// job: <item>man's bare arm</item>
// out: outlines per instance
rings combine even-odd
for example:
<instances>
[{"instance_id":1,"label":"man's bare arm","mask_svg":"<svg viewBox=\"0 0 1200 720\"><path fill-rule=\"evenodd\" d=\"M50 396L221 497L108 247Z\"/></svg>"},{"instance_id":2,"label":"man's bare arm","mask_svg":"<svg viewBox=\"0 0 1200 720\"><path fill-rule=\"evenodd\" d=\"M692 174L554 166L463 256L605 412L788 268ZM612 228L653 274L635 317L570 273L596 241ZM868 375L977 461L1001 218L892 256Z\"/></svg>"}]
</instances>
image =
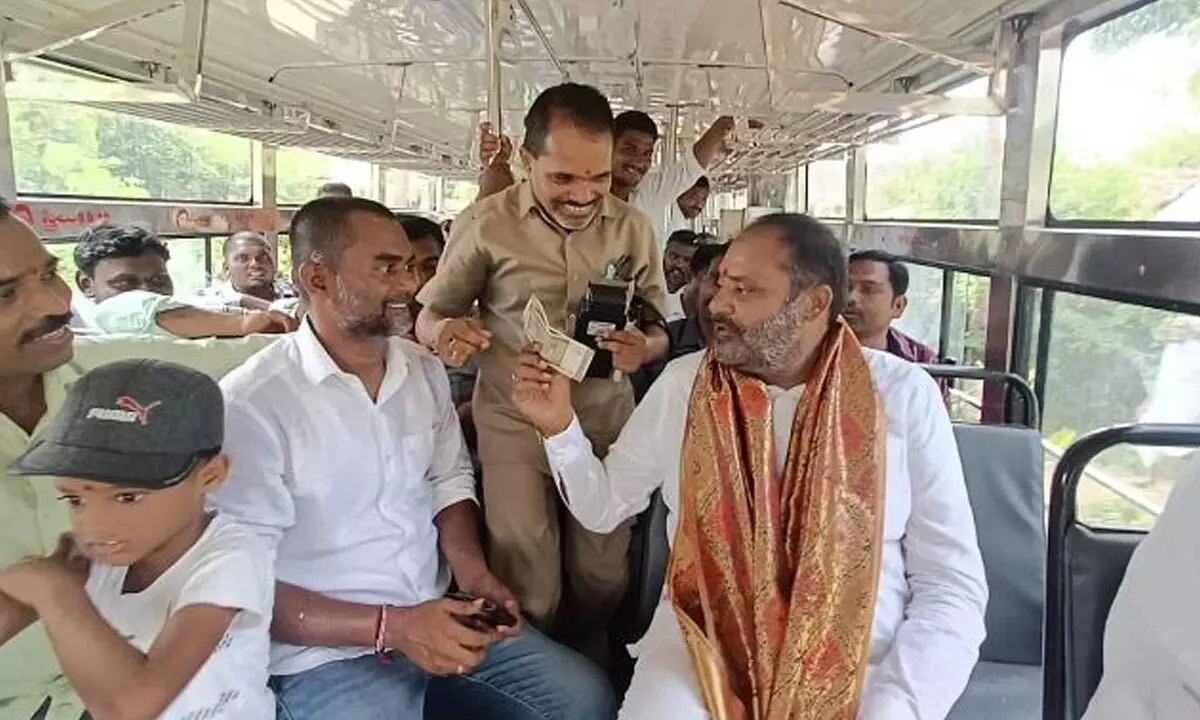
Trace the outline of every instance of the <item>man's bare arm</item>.
<instances>
[{"instance_id":1,"label":"man's bare arm","mask_svg":"<svg viewBox=\"0 0 1200 720\"><path fill-rule=\"evenodd\" d=\"M728 135L734 127L734 119L730 116L721 116L713 124L697 141L692 148L698 164L703 168L708 169L726 150L726 140Z\"/></svg>"},{"instance_id":2,"label":"man's bare arm","mask_svg":"<svg viewBox=\"0 0 1200 720\"><path fill-rule=\"evenodd\" d=\"M278 582L276 586L274 612L271 631L274 640L289 644L312 647L370 647L374 645L379 606L340 601L289 583Z\"/></svg>"},{"instance_id":3,"label":"man's bare arm","mask_svg":"<svg viewBox=\"0 0 1200 720\"><path fill-rule=\"evenodd\" d=\"M477 181L479 189L476 197L476 201L498 193L515 184L515 179L511 169L508 165L489 165L479 174Z\"/></svg>"},{"instance_id":4,"label":"man's bare arm","mask_svg":"<svg viewBox=\"0 0 1200 720\"><path fill-rule=\"evenodd\" d=\"M4 644L23 631L37 620L37 615L32 609L21 604L0 592L0 646Z\"/></svg>"},{"instance_id":5,"label":"man's bare arm","mask_svg":"<svg viewBox=\"0 0 1200 720\"><path fill-rule=\"evenodd\" d=\"M259 333L282 332L291 329L287 320L279 313L253 311L242 314L221 313L194 307L183 307L163 311L157 315L156 322L160 327L176 336L186 338L229 337L243 337L247 335Z\"/></svg>"}]
</instances>

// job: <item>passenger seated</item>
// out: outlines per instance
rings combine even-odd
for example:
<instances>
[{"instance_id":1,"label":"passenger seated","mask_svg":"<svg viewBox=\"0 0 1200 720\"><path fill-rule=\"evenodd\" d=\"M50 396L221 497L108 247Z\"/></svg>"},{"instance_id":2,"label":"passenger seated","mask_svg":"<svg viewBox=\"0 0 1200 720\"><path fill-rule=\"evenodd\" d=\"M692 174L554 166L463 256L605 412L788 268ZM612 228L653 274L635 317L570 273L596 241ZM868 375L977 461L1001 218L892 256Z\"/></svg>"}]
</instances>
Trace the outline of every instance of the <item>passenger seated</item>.
<instances>
[{"instance_id":1,"label":"passenger seated","mask_svg":"<svg viewBox=\"0 0 1200 720\"><path fill-rule=\"evenodd\" d=\"M445 245L445 237L441 227L429 219L416 215L397 212L396 216L404 229L414 253L414 269L417 274L417 293L435 276ZM468 446L473 456L476 449L476 437L471 408L478 368L477 360L473 358L463 367L445 366L450 383L451 395ZM410 306L411 317L416 318L422 308L415 297ZM416 341L415 334L410 332L409 339Z\"/></svg>"},{"instance_id":2,"label":"passenger seated","mask_svg":"<svg viewBox=\"0 0 1200 720\"><path fill-rule=\"evenodd\" d=\"M851 254L849 260L850 292L844 317L863 346L886 352L914 363L935 364L939 362L939 353L891 325L903 317L908 305L909 272L905 264L888 254L876 251L860 251ZM949 386L946 380L938 380L945 402L949 403Z\"/></svg>"},{"instance_id":3,"label":"passenger seated","mask_svg":"<svg viewBox=\"0 0 1200 720\"><path fill-rule=\"evenodd\" d=\"M613 716L614 701L605 677L587 661L520 622L514 595L488 568L479 545L474 480L440 360L402 337L412 324L409 309L415 288L412 249L400 224L383 205L360 198L321 198L302 207L293 218L290 234L299 280L310 309L300 329L249 361L221 384L226 394L231 480L214 498L216 506L255 529L276 554L277 583L271 671L281 716L294 720L464 718L508 720L601 720ZM504 609L512 618L480 624L483 600ZM452 575L458 590L480 600L468 601L444 597Z\"/></svg>"},{"instance_id":4,"label":"passenger seated","mask_svg":"<svg viewBox=\"0 0 1200 720\"><path fill-rule=\"evenodd\" d=\"M286 314L273 311L238 311L231 313L201 307L174 297L174 285L167 266L170 255L164 242L147 229L136 226L101 225L89 229L80 236L74 254L77 269L76 282L86 299L94 304L89 313L92 326L105 333L169 335L187 338L212 337L239 337L252 334L286 332L294 328L294 323Z\"/></svg>"},{"instance_id":5,"label":"passenger seated","mask_svg":"<svg viewBox=\"0 0 1200 720\"><path fill-rule=\"evenodd\" d=\"M224 244L224 256L228 279L210 289L207 294L225 304L250 310L278 310L292 315L298 303L296 291L291 284L278 277L273 249L264 235L254 231L241 231L231 236Z\"/></svg>"},{"instance_id":6,"label":"passenger seated","mask_svg":"<svg viewBox=\"0 0 1200 720\"><path fill-rule=\"evenodd\" d=\"M187 340L158 336L100 335L75 336L69 328L71 291L59 274L57 261L30 227L0 198L0 284L7 300L0 305L0 542L0 571L29 557L53 554L59 535L69 530L68 516L51 482L11 475L6 468L28 449L39 431L53 422L70 389L86 371L125 358L152 358L177 362L201 370L216 379L276 338L258 335L235 339ZM7 720L78 720L84 707L59 665L43 627L38 622L0 648L0 718Z\"/></svg>"},{"instance_id":7,"label":"passenger seated","mask_svg":"<svg viewBox=\"0 0 1200 720\"><path fill-rule=\"evenodd\" d=\"M722 263L712 310L712 344L708 351L680 358L670 365L640 404L603 462L596 458L573 413L570 383L528 348L522 355L514 379L514 403L539 429L562 499L585 528L605 533L646 508L654 491L661 489L673 541L664 597L647 633L634 649L638 663L620 717L637 720L813 716L845 718L944 718L968 682L985 630L986 582L955 439L934 382L918 368L887 354L863 349L841 319L848 274L838 240L830 230L808 216L779 214L757 220L732 242Z\"/></svg>"},{"instance_id":8,"label":"passenger seated","mask_svg":"<svg viewBox=\"0 0 1200 720\"><path fill-rule=\"evenodd\" d=\"M724 244L701 244L691 259L689 283L681 292L687 317L668 323L668 330L671 340L671 350L668 357L650 362L641 370L631 376L631 381L634 387L635 399L639 402L670 361L704 349L711 334L711 316L709 305L715 293L717 275L720 263L728 246Z\"/></svg>"},{"instance_id":9,"label":"passenger seated","mask_svg":"<svg viewBox=\"0 0 1200 720\"><path fill-rule=\"evenodd\" d=\"M336 197L349 198L354 196L352 188L344 182L327 182L320 187L318 193L318 198L331 197Z\"/></svg>"},{"instance_id":10,"label":"passenger seated","mask_svg":"<svg viewBox=\"0 0 1200 720\"><path fill-rule=\"evenodd\" d=\"M665 316L668 323L685 318L685 314L682 299L683 290L692 279L690 264L698 246L698 234L690 229L675 230L668 238L663 254L663 266L667 295Z\"/></svg>"},{"instance_id":11,"label":"passenger seated","mask_svg":"<svg viewBox=\"0 0 1200 720\"><path fill-rule=\"evenodd\" d=\"M1110 610L1104 634L1103 676L1082 720L1152 720L1162 718L1200 718L1200 626L1196 621L1196 609L1200 599L1200 489L1200 463L1193 462L1189 474L1180 480L1153 529L1134 551Z\"/></svg>"},{"instance_id":12,"label":"passenger seated","mask_svg":"<svg viewBox=\"0 0 1200 720\"><path fill-rule=\"evenodd\" d=\"M40 619L66 677L95 718L225 718L229 720L266 720L275 716L274 700L266 682L273 589L270 559L259 538L220 515L205 512L205 497L224 483L229 465L223 447L223 403L218 385L205 374L173 364L146 360L127 360L99 367L78 379L53 423L8 470L15 476L41 476L40 482L54 483L70 514L73 536L63 536L55 554L27 559L0 572L0 645Z\"/></svg>"}]
</instances>

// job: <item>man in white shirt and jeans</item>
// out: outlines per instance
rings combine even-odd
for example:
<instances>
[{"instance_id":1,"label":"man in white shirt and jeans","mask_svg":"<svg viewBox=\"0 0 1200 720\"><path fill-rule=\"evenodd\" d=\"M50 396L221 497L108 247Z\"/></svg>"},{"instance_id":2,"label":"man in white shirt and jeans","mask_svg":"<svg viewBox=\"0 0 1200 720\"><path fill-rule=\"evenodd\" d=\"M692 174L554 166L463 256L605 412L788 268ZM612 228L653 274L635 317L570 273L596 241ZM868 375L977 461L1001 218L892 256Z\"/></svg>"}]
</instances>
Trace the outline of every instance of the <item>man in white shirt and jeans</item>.
<instances>
[{"instance_id":1,"label":"man in white shirt and jeans","mask_svg":"<svg viewBox=\"0 0 1200 720\"><path fill-rule=\"evenodd\" d=\"M847 268L833 232L807 216L780 214L757 220L732 243L720 267L709 350L673 361L639 405L603 462L596 459L571 409L569 382L527 349L514 377L514 402L542 432L549 463L567 507L587 529L603 533L646 508L653 492L660 489L670 513L671 558L663 601L635 653L639 659L620 717L639 720L753 716L804 717L818 706L826 717L919 720L944 719L968 681L983 637L987 588L956 444L937 386L925 372L902 360L861 347L839 315L846 302Z\"/></svg>"},{"instance_id":2,"label":"man in white shirt and jeans","mask_svg":"<svg viewBox=\"0 0 1200 720\"><path fill-rule=\"evenodd\" d=\"M282 716L297 720L418 720L423 717L578 720L611 717L615 703L605 677L586 660L527 627L470 628L461 620L480 613L480 603L443 598L451 573L461 592L493 602L520 617L513 595L488 569L479 545L474 479L440 360L400 336L412 324L409 309L416 283L412 251L400 224L384 206L365 199L327 197L310 202L296 213L290 232L299 283L310 310L299 331L251 359L222 384L227 400L227 450L233 462L229 484L214 498L219 509L260 533L276 554L277 585L271 669Z\"/></svg>"}]
</instances>

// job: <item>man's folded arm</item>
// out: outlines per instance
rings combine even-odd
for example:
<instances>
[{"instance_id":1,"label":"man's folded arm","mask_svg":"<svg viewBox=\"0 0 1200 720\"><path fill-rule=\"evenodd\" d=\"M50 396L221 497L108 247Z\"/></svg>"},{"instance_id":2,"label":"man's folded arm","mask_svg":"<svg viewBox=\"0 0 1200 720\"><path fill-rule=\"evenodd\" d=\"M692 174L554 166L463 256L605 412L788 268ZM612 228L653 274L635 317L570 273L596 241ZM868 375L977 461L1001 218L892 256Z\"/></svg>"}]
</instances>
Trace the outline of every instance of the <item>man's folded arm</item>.
<instances>
[{"instance_id":1,"label":"man's folded arm","mask_svg":"<svg viewBox=\"0 0 1200 720\"><path fill-rule=\"evenodd\" d=\"M918 375L906 415L907 425L908 470L912 488L912 508L903 543L905 570L912 595L891 648L879 666L872 669L861 716L863 720L922 719L944 719L965 688L978 657L979 648L985 636L984 616L988 595L985 576L956 442L939 392L931 377Z\"/></svg>"},{"instance_id":2,"label":"man's folded arm","mask_svg":"<svg viewBox=\"0 0 1200 720\"><path fill-rule=\"evenodd\" d=\"M668 395L662 383L656 383L636 408L603 462L597 458L577 418L563 432L544 441L550 467L563 500L577 520L587 529L597 533L610 533L626 520L648 508L650 497L665 481L663 465L659 460L670 449L663 447L664 428L670 427Z\"/></svg>"}]
</instances>

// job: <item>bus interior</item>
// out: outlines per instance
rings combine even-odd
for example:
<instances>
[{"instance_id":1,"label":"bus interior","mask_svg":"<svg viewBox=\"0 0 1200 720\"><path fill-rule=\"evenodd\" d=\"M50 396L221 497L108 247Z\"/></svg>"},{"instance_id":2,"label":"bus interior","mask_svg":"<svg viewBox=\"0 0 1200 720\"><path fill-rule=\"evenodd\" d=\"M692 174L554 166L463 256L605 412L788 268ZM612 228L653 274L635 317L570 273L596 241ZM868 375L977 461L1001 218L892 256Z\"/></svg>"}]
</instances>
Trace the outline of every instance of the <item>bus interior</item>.
<instances>
[{"instance_id":1,"label":"bus interior","mask_svg":"<svg viewBox=\"0 0 1200 720\"><path fill-rule=\"evenodd\" d=\"M834 227L848 249L885 251L907 262L911 276L908 308L898 327L956 362L929 371L954 378L952 412L992 592L981 664L951 718L1079 718L1098 679L1104 619L1129 555L1197 457L1200 385L1200 0L260 0L0 0L0 195L48 242L72 282L71 242L97 222L142 223L169 240L176 286L195 291L222 277L222 240L240 229L258 229L277 242L281 270L290 268L286 232L292 211L335 180L392 208L448 220L475 200L480 122L519 139L522 117L538 91L565 80L595 85L618 109L645 109L663 129L658 161L677 158L719 114L739 119L732 148L711 172L713 190L700 224L724 240L767 211L807 212ZM635 640L660 589L666 554L661 505L643 517L621 637Z\"/></svg>"}]
</instances>

